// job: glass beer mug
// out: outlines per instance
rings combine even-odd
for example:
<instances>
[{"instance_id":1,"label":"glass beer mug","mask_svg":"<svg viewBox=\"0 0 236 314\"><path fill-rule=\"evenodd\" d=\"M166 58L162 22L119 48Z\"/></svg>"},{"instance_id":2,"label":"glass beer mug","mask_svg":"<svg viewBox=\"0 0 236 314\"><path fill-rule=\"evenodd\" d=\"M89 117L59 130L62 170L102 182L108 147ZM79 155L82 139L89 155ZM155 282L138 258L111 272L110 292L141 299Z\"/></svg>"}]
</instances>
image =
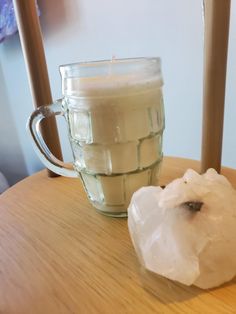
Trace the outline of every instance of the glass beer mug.
<instances>
[{"instance_id":1,"label":"glass beer mug","mask_svg":"<svg viewBox=\"0 0 236 314\"><path fill-rule=\"evenodd\" d=\"M61 175L81 178L88 197L95 208L106 215L123 217L127 215L127 210L132 194L138 189L144 186L157 184L159 170L162 159L162 139L164 127L164 110L162 94L162 76L159 58L135 58L66 65L60 66L63 98L48 106L42 106L33 112L28 123L28 129L31 135L36 152L44 164L54 172ZM41 120L53 115L63 115L67 123L69 140L73 154L73 170L68 168L64 163L52 155L42 138L38 127Z\"/></svg>"}]
</instances>

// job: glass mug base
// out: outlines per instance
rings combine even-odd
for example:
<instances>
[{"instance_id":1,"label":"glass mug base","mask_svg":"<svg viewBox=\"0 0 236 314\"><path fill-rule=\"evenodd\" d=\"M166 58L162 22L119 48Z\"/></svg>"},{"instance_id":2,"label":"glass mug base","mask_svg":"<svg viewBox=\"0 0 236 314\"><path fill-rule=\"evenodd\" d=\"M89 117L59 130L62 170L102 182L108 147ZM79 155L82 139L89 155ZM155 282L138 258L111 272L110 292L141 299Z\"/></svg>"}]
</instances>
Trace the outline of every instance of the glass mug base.
<instances>
[{"instance_id":1,"label":"glass mug base","mask_svg":"<svg viewBox=\"0 0 236 314\"><path fill-rule=\"evenodd\" d=\"M162 159L157 161L149 167L129 173L123 174L112 175L90 174L86 172L80 172L80 176L84 186L86 192L91 203L99 212L105 215L115 217L127 217L127 210L132 196L135 191L144 186L153 185L157 185L162 160Z\"/></svg>"},{"instance_id":2,"label":"glass mug base","mask_svg":"<svg viewBox=\"0 0 236 314\"><path fill-rule=\"evenodd\" d=\"M122 218L127 218L127 208L123 206L117 206L117 208L113 208L115 207L113 206L100 205L100 204L96 202L92 202L90 199L91 204L94 206L98 213L102 214L109 217Z\"/></svg>"}]
</instances>

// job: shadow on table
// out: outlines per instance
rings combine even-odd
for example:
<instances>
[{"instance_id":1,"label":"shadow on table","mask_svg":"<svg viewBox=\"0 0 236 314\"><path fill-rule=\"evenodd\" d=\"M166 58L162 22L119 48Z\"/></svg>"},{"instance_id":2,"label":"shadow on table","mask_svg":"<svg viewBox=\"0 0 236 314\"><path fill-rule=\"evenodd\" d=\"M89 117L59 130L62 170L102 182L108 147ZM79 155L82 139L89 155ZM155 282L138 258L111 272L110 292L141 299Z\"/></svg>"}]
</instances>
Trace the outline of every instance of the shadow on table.
<instances>
[{"instance_id":1,"label":"shadow on table","mask_svg":"<svg viewBox=\"0 0 236 314\"><path fill-rule=\"evenodd\" d=\"M205 290L192 286L187 286L177 282L172 281L156 274L146 270L141 269L141 281L144 289L153 294L163 303L165 304L183 301L193 298L201 294L204 294L211 291L215 291L224 287L232 285L236 283L236 278L229 282L217 288Z\"/></svg>"}]
</instances>

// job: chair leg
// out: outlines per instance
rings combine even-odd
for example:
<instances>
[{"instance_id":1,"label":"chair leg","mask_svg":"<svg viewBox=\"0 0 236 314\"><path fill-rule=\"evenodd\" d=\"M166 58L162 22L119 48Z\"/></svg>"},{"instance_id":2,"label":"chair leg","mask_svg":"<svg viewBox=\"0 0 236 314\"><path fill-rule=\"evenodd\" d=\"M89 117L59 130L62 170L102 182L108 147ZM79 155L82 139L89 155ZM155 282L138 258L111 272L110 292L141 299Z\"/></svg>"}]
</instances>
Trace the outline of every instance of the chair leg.
<instances>
[{"instance_id":1,"label":"chair leg","mask_svg":"<svg viewBox=\"0 0 236 314\"><path fill-rule=\"evenodd\" d=\"M51 104L52 103L52 99L48 74L44 50L40 26L36 8L35 0L13 0L14 6L19 32L22 48L27 69L30 86L31 91L35 107ZM50 150L58 159L62 160L62 156L56 122L54 117L43 122L41 128L44 139ZM48 170L48 175L50 178L58 175Z\"/></svg>"},{"instance_id":2,"label":"chair leg","mask_svg":"<svg viewBox=\"0 0 236 314\"><path fill-rule=\"evenodd\" d=\"M219 173L221 169L222 142L223 134L224 110L226 73L227 63L228 35L229 33L230 9L230 0L204 0L205 27L204 52L204 75L203 98L203 120L202 143L201 170L203 173L209 168L215 168Z\"/></svg>"}]
</instances>

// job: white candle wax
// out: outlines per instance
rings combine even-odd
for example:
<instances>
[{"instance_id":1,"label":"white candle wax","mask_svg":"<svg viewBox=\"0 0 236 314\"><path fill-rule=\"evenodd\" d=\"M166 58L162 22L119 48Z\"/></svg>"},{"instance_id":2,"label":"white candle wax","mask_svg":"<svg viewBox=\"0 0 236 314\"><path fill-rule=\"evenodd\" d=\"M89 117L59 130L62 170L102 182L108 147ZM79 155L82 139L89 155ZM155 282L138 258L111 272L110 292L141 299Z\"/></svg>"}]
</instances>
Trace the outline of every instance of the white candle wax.
<instances>
[{"instance_id":1,"label":"white candle wax","mask_svg":"<svg viewBox=\"0 0 236 314\"><path fill-rule=\"evenodd\" d=\"M113 62L102 74L86 77L71 76L63 79L63 90L65 98L65 108L70 127L70 136L75 158L75 165L78 170L83 172L82 176L87 190L91 198L98 203L104 203L105 209L110 206L121 206L125 207L135 189L152 183L153 172L148 168L161 159L161 139L164 126L164 117L162 95L162 78L159 72L153 73L151 67L146 71L139 71L132 73L119 73L116 68L113 72Z\"/></svg>"}]
</instances>

